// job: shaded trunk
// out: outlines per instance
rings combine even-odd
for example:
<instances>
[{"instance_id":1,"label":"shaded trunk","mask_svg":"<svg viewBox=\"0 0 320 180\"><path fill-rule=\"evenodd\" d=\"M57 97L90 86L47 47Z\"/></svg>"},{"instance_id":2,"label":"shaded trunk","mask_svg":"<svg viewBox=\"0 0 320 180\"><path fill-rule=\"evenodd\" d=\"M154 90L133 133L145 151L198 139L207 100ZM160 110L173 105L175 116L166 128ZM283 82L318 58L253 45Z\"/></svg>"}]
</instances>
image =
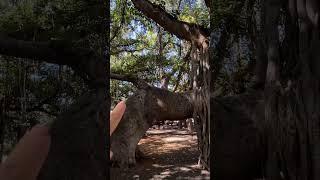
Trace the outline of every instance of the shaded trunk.
<instances>
[{"instance_id":1,"label":"shaded trunk","mask_svg":"<svg viewBox=\"0 0 320 180\"><path fill-rule=\"evenodd\" d=\"M4 98L2 99L0 99L0 163L2 162L2 158L4 154L4 146L5 130L5 119L4 112L5 114L5 109L3 108L5 108L4 104L5 106Z\"/></svg>"},{"instance_id":2,"label":"shaded trunk","mask_svg":"<svg viewBox=\"0 0 320 180\"><path fill-rule=\"evenodd\" d=\"M263 140L263 127L260 125L264 118L264 110L263 93L253 91L243 94L234 96L218 98L211 98L211 113L212 125L214 133L214 138L212 141L212 160L214 163L212 166L213 170L211 176L212 179L227 180L237 179L238 180L251 180L260 177L262 177L265 157L265 143Z\"/></svg>"},{"instance_id":3,"label":"shaded trunk","mask_svg":"<svg viewBox=\"0 0 320 180\"><path fill-rule=\"evenodd\" d=\"M320 132L319 128L320 110L320 96L319 87L320 85L318 73L319 63L319 32L318 28L313 26L305 13L310 10L305 5L313 1L296 1L298 4L290 4L290 13L286 10L285 39L281 45L279 42L278 28L280 9L283 7L281 1L269 0L266 3L266 27L268 50L267 56L268 60L265 89L265 120L263 123L265 127L264 135L267 142L268 154L266 165L266 175L268 179L280 179L280 173L281 171L285 179L307 179L314 180L320 178ZM294 16L289 17L289 14L293 15L298 15L299 20ZM293 0L288 3L295 3ZM291 68L293 64L296 68ZM295 5L297 9L293 8Z\"/></svg>"},{"instance_id":4,"label":"shaded trunk","mask_svg":"<svg viewBox=\"0 0 320 180\"><path fill-rule=\"evenodd\" d=\"M181 129L186 128L186 119L182 119L184 120L180 120L178 123L178 128Z\"/></svg>"},{"instance_id":5,"label":"shaded trunk","mask_svg":"<svg viewBox=\"0 0 320 180\"><path fill-rule=\"evenodd\" d=\"M265 11L264 7L261 2L257 2L257 6L259 6L256 13L258 14L254 17L255 19L255 25L252 26L253 30L251 35L251 40L256 46L255 57L256 61L255 66L253 72L253 77L252 77L250 86L255 89L263 89L264 87L265 82L267 65L268 61L265 49L266 49L266 39L264 26L265 24ZM251 50L254 51L253 47Z\"/></svg>"},{"instance_id":6,"label":"shaded trunk","mask_svg":"<svg viewBox=\"0 0 320 180\"><path fill-rule=\"evenodd\" d=\"M240 95L235 97L217 98L211 100L211 115L216 117L213 126L216 127L216 136L214 145L215 149L214 154L215 170L214 177L230 177L229 178L244 177L241 179L248 179L248 177L256 177L261 176L264 145L261 136L261 129L259 125L263 117L263 102L261 93L254 92L251 94ZM111 150L115 153L112 161L121 167L127 167L135 164L135 153L136 147L139 141L155 119L170 119L174 120L192 117L193 111L192 94L179 94L156 88L149 88L151 89L137 91L134 95L128 98L127 103L127 108L124 116L111 138Z\"/></svg>"},{"instance_id":7,"label":"shaded trunk","mask_svg":"<svg viewBox=\"0 0 320 180\"><path fill-rule=\"evenodd\" d=\"M139 141L147 130L155 121L168 120L181 120L192 117L193 112L192 93L174 93L167 90L153 87L150 87L146 89L140 89L127 99L126 103L127 107L123 117L118 126L111 137L111 149L113 153L112 161L117 165L121 167L127 167L136 164L135 153L136 147Z\"/></svg>"},{"instance_id":8,"label":"shaded trunk","mask_svg":"<svg viewBox=\"0 0 320 180\"><path fill-rule=\"evenodd\" d=\"M264 116L264 108L263 93L254 91L244 94L235 96L219 98L211 98L211 117L215 119L212 125L215 129L215 138L213 142L214 149L213 154L214 166L215 172L210 176L216 179L226 180L235 179L246 180L262 176L265 154L265 143L262 137L263 129L261 126ZM192 117L193 113L192 93L180 94L156 88L151 88L146 90L140 90L126 100L127 108L124 116L111 138L111 149L114 153L113 162L120 167L127 167L135 164L135 152L137 144L151 124L154 119L170 119L174 120Z\"/></svg>"},{"instance_id":9,"label":"shaded trunk","mask_svg":"<svg viewBox=\"0 0 320 180\"><path fill-rule=\"evenodd\" d=\"M198 148L200 152L199 160L198 165L206 169L210 169L210 108L210 100L211 78L211 68L209 58L208 45L207 41L202 43L200 48L196 46L196 42L192 42L191 59L191 64L192 78L193 82L192 83L192 87L194 95L193 97L194 105L194 111L193 118L195 122L195 126L197 131L198 144Z\"/></svg>"},{"instance_id":10,"label":"shaded trunk","mask_svg":"<svg viewBox=\"0 0 320 180\"><path fill-rule=\"evenodd\" d=\"M50 180L63 179L85 180L94 179L101 180L105 180L107 176L107 171L106 173L108 155L106 150L107 144L105 139L109 133L106 130L106 125L109 113L102 114L101 112L109 112L105 110L109 108L109 98L106 94L104 89L100 89L90 91L85 94L65 112L61 114L59 118L52 123L50 132L51 136L51 147L46 161L40 172L38 179L41 180Z\"/></svg>"},{"instance_id":11,"label":"shaded trunk","mask_svg":"<svg viewBox=\"0 0 320 180\"><path fill-rule=\"evenodd\" d=\"M186 120L187 126L187 128L189 132L193 132L194 131L194 127L192 119L191 120L190 118Z\"/></svg>"},{"instance_id":12,"label":"shaded trunk","mask_svg":"<svg viewBox=\"0 0 320 180\"><path fill-rule=\"evenodd\" d=\"M280 144L279 137L280 133L279 120L277 116L278 111L277 107L278 95L279 86L278 86L280 75L280 69L279 44L279 40L278 23L280 15L280 9L283 2L276 0L265 1L265 18L265 30L267 34L267 57L268 59L265 90L265 129L266 140L268 144L267 148L268 150L268 154L266 165L266 174L268 178L272 179L277 180L281 179L280 173L281 169L279 162Z\"/></svg>"}]
</instances>

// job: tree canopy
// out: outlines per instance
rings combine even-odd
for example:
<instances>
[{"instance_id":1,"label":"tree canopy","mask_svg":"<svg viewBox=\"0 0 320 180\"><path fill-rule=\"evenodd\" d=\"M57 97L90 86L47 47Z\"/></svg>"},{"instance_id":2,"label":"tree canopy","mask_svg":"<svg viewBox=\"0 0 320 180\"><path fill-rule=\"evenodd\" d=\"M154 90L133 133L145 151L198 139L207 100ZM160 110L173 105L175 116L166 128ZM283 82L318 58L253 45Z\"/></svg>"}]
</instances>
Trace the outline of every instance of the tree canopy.
<instances>
[{"instance_id":1,"label":"tree canopy","mask_svg":"<svg viewBox=\"0 0 320 180\"><path fill-rule=\"evenodd\" d=\"M116 1L111 1L111 17L112 21L111 26L111 72L119 74L133 75L144 80L154 86L160 87L162 78L165 77L170 78L168 89L175 91L183 91L189 89L190 82L188 82L189 76L190 43L187 41L176 36L162 27L153 20L147 17L138 10L131 1L118 0ZM151 1L179 20L200 25L208 28L209 24L208 11L203 1ZM131 83L111 80L111 94L113 98L126 97L134 88Z\"/></svg>"}]
</instances>

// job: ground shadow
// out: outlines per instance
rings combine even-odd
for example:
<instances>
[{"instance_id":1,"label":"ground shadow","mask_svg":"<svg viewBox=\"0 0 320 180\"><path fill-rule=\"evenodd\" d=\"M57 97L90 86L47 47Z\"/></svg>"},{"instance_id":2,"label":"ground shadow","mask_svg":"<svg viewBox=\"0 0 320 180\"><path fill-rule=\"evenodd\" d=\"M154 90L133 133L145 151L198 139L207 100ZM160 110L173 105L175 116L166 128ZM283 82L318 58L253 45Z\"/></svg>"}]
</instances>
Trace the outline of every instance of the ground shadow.
<instances>
[{"instance_id":1,"label":"ground shadow","mask_svg":"<svg viewBox=\"0 0 320 180\"><path fill-rule=\"evenodd\" d=\"M121 179L138 179L142 180L163 179L209 179L209 172L201 169L197 165L198 157L199 153L197 147L197 138L195 133L190 133L186 131L174 130L161 130L149 129L146 134L147 134L139 143L139 148L144 154L146 158L137 161L137 165L135 167L128 169L110 168L111 174L110 179L120 180Z\"/></svg>"}]
</instances>

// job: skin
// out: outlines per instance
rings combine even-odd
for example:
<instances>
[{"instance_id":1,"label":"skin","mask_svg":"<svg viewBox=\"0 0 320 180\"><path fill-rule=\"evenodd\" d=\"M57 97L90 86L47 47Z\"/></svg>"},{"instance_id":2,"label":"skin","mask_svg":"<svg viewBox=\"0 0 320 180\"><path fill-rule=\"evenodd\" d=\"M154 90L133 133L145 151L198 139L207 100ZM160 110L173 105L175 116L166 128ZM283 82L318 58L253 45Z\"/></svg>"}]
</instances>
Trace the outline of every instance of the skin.
<instances>
[{"instance_id":1,"label":"skin","mask_svg":"<svg viewBox=\"0 0 320 180\"><path fill-rule=\"evenodd\" d=\"M51 140L49 133L49 127L42 125L37 125L34 127L22 137L14 149L7 158L5 162L0 166L0 179L9 180L23 180L21 179L30 180L35 180L48 154Z\"/></svg>"},{"instance_id":2,"label":"skin","mask_svg":"<svg viewBox=\"0 0 320 180\"><path fill-rule=\"evenodd\" d=\"M117 104L115 108L110 113L110 137L118 125L120 121L121 120L126 108L125 102L123 101L121 101L121 102ZM111 152L110 150L110 159L112 158L113 154L112 150Z\"/></svg>"},{"instance_id":3,"label":"skin","mask_svg":"<svg viewBox=\"0 0 320 180\"><path fill-rule=\"evenodd\" d=\"M22 137L13 150L6 159L4 163L0 164L0 180L36 180L42 166L48 154L50 148L51 138L49 132L49 127L45 124L43 125L36 125ZM110 113L110 135L112 134L118 125L125 111L126 106L124 101L121 101ZM110 152L111 157L112 152Z\"/></svg>"},{"instance_id":4,"label":"skin","mask_svg":"<svg viewBox=\"0 0 320 180\"><path fill-rule=\"evenodd\" d=\"M120 121L121 120L126 108L126 105L124 101L120 101L122 102L119 102L113 110L113 111L110 112L110 137L111 135L114 131L118 125Z\"/></svg>"}]
</instances>

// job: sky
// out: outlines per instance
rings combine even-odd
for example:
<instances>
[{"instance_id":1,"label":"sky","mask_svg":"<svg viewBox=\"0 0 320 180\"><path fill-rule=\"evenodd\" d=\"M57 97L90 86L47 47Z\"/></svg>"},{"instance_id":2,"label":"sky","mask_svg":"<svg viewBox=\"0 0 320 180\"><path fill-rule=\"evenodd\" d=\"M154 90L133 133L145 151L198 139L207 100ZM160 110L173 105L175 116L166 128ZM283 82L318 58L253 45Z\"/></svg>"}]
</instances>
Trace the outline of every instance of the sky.
<instances>
[{"instance_id":1,"label":"sky","mask_svg":"<svg viewBox=\"0 0 320 180\"><path fill-rule=\"evenodd\" d=\"M144 40L149 42L155 43L153 47L157 46L157 35L158 29L157 27L153 25L153 34L148 34L149 32L148 27L147 27L137 19L141 19L139 18L136 19L132 18L131 19L129 23L130 31L129 31L125 34L123 38L128 39L137 39L141 37L142 34L145 38ZM174 45L174 48L168 49L167 53L165 54L166 60L170 61L173 58L178 58L179 53L178 50L177 45ZM190 7L203 5L205 1L201 0L182 0L182 5L179 7L183 8L185 5ZM142 56L147 55L150 51L146 49L141 50L143 51L135 52L136 55L140 55ZM174 37L173 39L175 44L180 44L179 40L180 41L177 37L173 36ZM115 9L115 0L111 0L111 9ZM164 69L167 73L172 71L172 67L169 66ZM130 48L134 48L136 47L132 47ZM153 48L156 49L158 48Z\"/></svg>"}]
</instances>

